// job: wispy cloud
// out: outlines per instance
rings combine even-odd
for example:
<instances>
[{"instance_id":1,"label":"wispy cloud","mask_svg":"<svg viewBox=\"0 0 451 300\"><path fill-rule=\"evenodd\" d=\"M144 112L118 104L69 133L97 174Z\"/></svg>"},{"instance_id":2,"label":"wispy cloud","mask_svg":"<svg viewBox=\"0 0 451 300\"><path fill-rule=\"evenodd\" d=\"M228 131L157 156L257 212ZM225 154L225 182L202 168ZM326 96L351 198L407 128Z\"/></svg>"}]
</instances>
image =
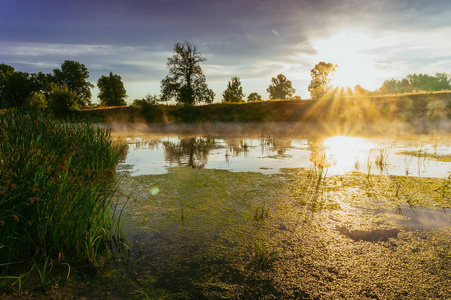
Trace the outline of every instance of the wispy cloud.
<instances>
[{"instance_id":1,"label":"wispy cloud","mask_svg":"<svg viewBox=\"0 0 451 300\"><path fill-rule=\"evenodd\" d=\"M283 72L292 81L299 95L308 96L309 71L324 52L320 47L321 41L326 44L336 36L345 31L370 37L374 42L366 42L366 49L356 43L355 51L372 59L375 69L385 76L401 77L414 72L442 72L449 69L450 44L447 37L451 36L450 28L446 21L451 19L451 2L447 0L378 0L295 0L273 1L249 0L212 1L202 0L190 1L168 0L144 1L96 0L64 1L51 0L33 1L24 0L0 1L0 56L3 62L29 72L43 71L48 73L67 59L79 60L88 67L93 83L100 76L111 71L120 74L129 87L128 92L131 99L144 96L148 92L155 94L159 93L159 82L167 73L166 65L167 57L172 55L173 44L187 40L195 43L207 59L204 70L217 95L221 94L231 76L240 76L244 89L255 89L264 96L271 77Z\"/></svg>"}]
</instances>

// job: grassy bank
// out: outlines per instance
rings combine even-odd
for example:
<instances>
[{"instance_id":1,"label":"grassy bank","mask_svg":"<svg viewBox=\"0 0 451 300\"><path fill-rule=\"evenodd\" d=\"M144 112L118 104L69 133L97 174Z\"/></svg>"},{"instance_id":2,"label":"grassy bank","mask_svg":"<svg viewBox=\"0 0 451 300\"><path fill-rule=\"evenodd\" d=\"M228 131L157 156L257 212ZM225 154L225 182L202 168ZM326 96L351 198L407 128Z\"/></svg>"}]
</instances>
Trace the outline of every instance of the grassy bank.
<instances>
[{"instance_id":1,"label":"grassy bank","mask_svg":"<svg viewBox=\"0 0 451 300\"><path fill-rule=\"evenodd\" d=\"M47 116L40 113L9 110L0 116L0 269L4 270L12 264L33 258L37 261L41 259L48 261L48 257L72 254L88 259L94 265L99 264L99 255L110 240L118 234L118 219L113 217L111 198L112 190L111 179L122 147L112 141L109 131L96 128L86 124L69 124L52 120Z\"/></svg>"},{"instance_id":2,"label":"grassy bank","mask_svg":"<svg viewBox=\"0 0 451 300\"><path fill-rule=\"evenodd\" d=\"M80 112L80 116L94 122L138 122L161 123L239 122L296 122L300 121L309 122L320 122L374 121L382 119L386 120L417 121L433 121L451 118L451 92L442 92L366 97L362 96L354 97L333 96L318 100L297 101L293 100L255 102L238 104L228 103L221 103L199 106L188 106L146 105L142 107L119 107L84 110Z\"/></svg>"}]
</instances>

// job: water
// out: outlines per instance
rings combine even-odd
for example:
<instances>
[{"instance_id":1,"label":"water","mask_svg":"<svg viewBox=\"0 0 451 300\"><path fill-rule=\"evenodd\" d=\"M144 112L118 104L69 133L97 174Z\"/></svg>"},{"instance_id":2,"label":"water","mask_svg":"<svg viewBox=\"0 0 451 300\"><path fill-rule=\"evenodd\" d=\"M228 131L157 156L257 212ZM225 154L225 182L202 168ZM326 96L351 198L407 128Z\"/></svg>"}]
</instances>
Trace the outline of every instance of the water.
<instances>
[{"instance_id":1,"label":"water","mask_svg":"<svg viewBox=\"0 0 451 300\"><path fill-rule=\"evenodd\" d=\"M129 146L126 158L119 164L119 168L127 167L133 176L157 174L165 174L171 167L186 166L198 168L228 170L234 172L259 172L265 174L276 174L287 168L312 168L319 163L323 163L328 175L337 175L355 171L374 174L447 178L451 173L451 148L449 144L427 141L420 144L416 141L408 140L377 139L357 137L337 136L317 138L279 138L263 133L260 138L239 137L231 138L223 138L203 136L178 136L156 137L152 136L138 137L124 137ZM438 160L439 156L448 157L448 161ZM378 158L383 161L377 164Z\"/></svg>"},{"instance_id":2,"label":"water","mask_svg":"<svg viewBox=\"0 0 451 300\"><path fill-rule=\"evenodd\" d=\"M250 131L240 128L229 130L223 125L209 130L192 130L183 126L149 132L113 132L116 137L127 142L128 150L118 167L118 204L126 204L123 212L124 224L129 246L125 252L117 252L114 261L103 268L106 275L96 277L82 287L75 296L102 299L142 299L147 297L153 299L395 299L450 298L451 217L449 213L451 195L449 158L451 148L445 137L373 137L321 134L290 127L289 132L267 126L254 126Z\"/></svg>"}]
</instances>

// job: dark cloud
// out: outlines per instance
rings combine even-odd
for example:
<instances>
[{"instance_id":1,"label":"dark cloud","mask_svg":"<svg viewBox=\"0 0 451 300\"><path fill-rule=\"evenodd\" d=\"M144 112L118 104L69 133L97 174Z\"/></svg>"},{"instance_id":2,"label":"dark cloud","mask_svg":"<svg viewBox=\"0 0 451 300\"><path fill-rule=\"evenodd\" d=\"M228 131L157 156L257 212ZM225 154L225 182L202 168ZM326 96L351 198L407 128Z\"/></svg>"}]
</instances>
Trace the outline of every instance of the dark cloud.
<instances>
[{"instance_id":1,"label":"dark cloud","mask_svg":"<svg viewBox=\"0 0 451 300\"><path fill-rule=\"evenodd\" d=\"M242 72L241 78L279 72L270 68L292 64L284 70L311 68L309 59L293 58L292 52L314 57L317 50L311 40L329 36L342 27L386 32L399 31L412 32L450 26L451 12L451 1L447 0L315 0L235 0L223 1L201 0L182 1L178 0L82 0L72 1L50 0L0 0L0 55L4 62L32 71L46 66L45 71L67 59L79 60L92 68L95 75L115 69L131 80L146 76L161 76L165 69L166 57L170 55L174 44L187 40L195 43L207 59L207 63L218 73L212 80L228 79L231 72Z\"/></svg>"}]
</instances>

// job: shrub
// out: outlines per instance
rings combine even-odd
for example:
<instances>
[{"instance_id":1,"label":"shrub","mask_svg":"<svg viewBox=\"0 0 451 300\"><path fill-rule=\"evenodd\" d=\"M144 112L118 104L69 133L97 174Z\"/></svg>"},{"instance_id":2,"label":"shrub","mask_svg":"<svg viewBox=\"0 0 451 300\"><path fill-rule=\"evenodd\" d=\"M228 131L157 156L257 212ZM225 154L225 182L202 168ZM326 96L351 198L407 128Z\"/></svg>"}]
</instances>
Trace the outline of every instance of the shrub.
<instances>
[{"instance_id":1,"label":"shrub","mask_svg":"<svg viewBox=\"0 0 451 300\"><path fill-rule=\"evenodd\" d=\"M80 96L74 91L69 89L68 87L63 87L55 86L49 96L49 107L54 113L61 114L65 114L69 112L74 110L78 110L78 104Z\"/></svg>"}]
</instances>

